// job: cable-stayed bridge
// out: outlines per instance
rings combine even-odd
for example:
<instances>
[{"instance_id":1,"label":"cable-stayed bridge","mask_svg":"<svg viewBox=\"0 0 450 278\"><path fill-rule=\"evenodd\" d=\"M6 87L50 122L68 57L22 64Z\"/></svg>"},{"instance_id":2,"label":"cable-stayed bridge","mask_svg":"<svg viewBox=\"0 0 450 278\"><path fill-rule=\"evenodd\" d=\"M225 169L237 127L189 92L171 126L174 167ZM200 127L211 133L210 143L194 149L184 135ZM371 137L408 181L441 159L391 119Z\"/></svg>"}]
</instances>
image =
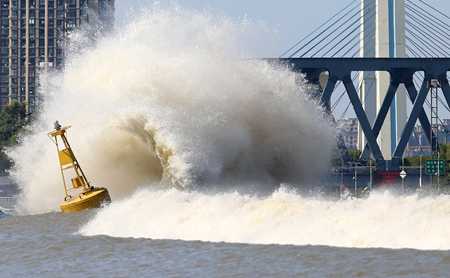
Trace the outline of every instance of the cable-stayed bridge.
<instances>
[{"instance_id":1,"label":"cable-stayed bridge","mask_svg":"<svg viewBox=\"0 0 450 278\"><path fill-rule=\"evenodd\" d=\"M350 99L341 117L344 117L351 103L360 125L359 148L363 150L359 161L365 166L371 154L376 159L378 171L390 170L397 171L400 167L400 162L415 124L419 121L434 152L438 151L437 134L437 126L440 120L437 110L438 103L449 112L450 94L449 75L450 65L450 17L428 4L426 0L352 0L331 18L285 52L277 59L292 66L292 70L304 73L308 81L319 85L326 83L321 89L321 101L331 114L346 95ZM344 162L351 162L341 136L337 141L339 151ZM331 96L339 92L337 102L331 103ZM438 91L442 92L444 99L439 96ZM411 103L408 110L407 101ZM327 82L319 82L325 78Z\"/></svg>"}]
</instances>

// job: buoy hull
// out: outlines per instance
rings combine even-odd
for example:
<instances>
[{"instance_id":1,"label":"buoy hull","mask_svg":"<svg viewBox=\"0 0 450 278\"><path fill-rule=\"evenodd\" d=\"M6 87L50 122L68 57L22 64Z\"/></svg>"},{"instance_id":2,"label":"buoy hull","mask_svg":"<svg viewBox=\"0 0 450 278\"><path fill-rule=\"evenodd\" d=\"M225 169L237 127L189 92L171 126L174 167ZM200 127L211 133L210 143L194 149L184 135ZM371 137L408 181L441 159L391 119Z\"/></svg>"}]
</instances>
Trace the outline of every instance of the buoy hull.
<instances>
[{"instance_id":1,"label":"buoy hull","mask_svg":"<svg viewBox=\"0 0 450 278\"><path fill-rule=\"evenodd\" d=\"M68 213L81 210L100 207L104 203L110 203L111 201L107 188L94 188L86 192L82 193L68 199L60 204L62 212Z\"/></svg>"}]
</instances>

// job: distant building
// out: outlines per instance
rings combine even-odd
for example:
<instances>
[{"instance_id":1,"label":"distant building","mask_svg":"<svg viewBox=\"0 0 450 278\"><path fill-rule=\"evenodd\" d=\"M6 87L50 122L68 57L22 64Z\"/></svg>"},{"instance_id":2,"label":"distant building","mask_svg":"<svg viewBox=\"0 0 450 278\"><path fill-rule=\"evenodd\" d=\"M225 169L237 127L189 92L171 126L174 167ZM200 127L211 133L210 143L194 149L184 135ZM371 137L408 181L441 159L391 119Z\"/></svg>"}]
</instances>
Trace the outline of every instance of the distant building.
<instances>
[{"instance_id":1,"label":"distant building","mask_svg":"<svg viewBox=\"0 0 450 278\"><path fill-rule=\"evenodd\" d=\"M405 155L410 156L418 155L422 152L422 155L429 155L431 151L428 141L427 137L421 126L415 126L408 143L405 153ZM357 148L358 130L358 122L357 118L346 118L337 120L337 125L344 140L347 149L352 150ZM450 119L444 119L438 126L438 138L439 142L444 143L450 143Z\"/></svg>"},{"instance_id":2,"label":"distant building","mask_svg":"<svg viewBox=\"0 0 450 278\"><path fill-rule=\"evenodd\" d=\"M107 32L113 30L114 18L114 0L29 0L11 1L0 0L1 29L0 40L0 110L13 100L28 102L28 111L33 112L38 102L37 90L38 84L38 72L60 69L64 66L65 42L69 32L81 26L93 23L99 25L102 31Z\"/></svg>"},{"instance_id":3,"label":"distant building","mask_svg":"<svg viewBox=\"0 0 450 278\"><path fill-rule=\"evenodd\" d=\"M407 151L408 156L418 155L421 153L427 155L431 154L431 149L426 135L421 126L415 126L413 132L410 138ZM442 143L450 143L449 137L450 135L450 119L444 119L438 126L438 141Z\"/></svg>"},{"instance_id":4,"label":"distant building","mask_svg":"<svg viewBox=\"0 0 450 278\"><path fill-rule=\"evenodd\" d=\"M356 118L344 118L346 119L341 119L337 121L337 125L344 140L347 149L352 150L357 148L358 136L358 119Z\"/></svg>"},{"instance_id":5,"label":"distant building","mask_svg":"<svg viewBox=\"0 0 450 278\"><path fill-rule=\"evenodd\" d=\"M427 137L424 132L422 126L415 126L412 133L411 137L409 138L407 150L407 156L421 155L429 155L431 152L431 148L429 145Z\"/></svg>"}]
</instances>

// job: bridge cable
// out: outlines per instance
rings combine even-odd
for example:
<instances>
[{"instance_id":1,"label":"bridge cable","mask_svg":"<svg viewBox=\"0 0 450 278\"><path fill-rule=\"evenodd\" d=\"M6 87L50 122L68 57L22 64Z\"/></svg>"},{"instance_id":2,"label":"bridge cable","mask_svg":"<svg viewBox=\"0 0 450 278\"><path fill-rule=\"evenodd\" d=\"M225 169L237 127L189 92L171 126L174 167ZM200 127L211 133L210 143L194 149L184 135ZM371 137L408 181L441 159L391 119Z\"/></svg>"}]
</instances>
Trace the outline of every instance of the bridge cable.
<instances>
[{"instance_id":1,"label":"bridge cable","mask_svg":"<svg viewBox=\"0 0 450 278\"><path fill-rule=\"evenodd\" d=\"M362 16L361 16L351 24L345 28L346 29L339 34L338 34L326 44L315 53L311 56L314 56L324 49L327 46L334 41L340 36L350 29L353 26L359 21L360 23L350 32L329 50L324 54L321 56L323 57L327 54L333 49L335 48L351 35L353 33L360 28L363 23L361 23L361 20ZM373 11L371 9L364 14L364 16ZM352 38L349 43L352 41L356 38L356 36ZM371 18L377 13L373 13L375 14L373 15L367 19L367 20ZM338 53L340 51L339 49Z\"/></svg>"},{"instance_id":2,"label":"bridge cable","mask_svg":"<svg viewBox=\"0 0 450 278\"><path fill-rule=\"evenodd\" d=\"M280 58L291 50L299 44L305 40L315 32L318 30L334 18L339 14L346 9L355 2L358 0L354 0L349 4L324 23L315 29L315 30L308 34L308 35L298 42L293 46L282 54L281 54L279 58ZM292 58L293 55L295 55L295 53L292 55L288 57L291 58Z\"/></svg>"},{"instance_id":3,"label":"bridge cable","mask_svg":"<svg viewBox=\"0 0 450 278\"><path fill-rule=\"evenodd\" d=\"M434 23L430 25L430 24L427 22L425 23L434 28L433 24L436 25L438 25L444 29L450 32L450 25L446 24L443 24L442 21L435 20L432 16L431 18L427 18ZM428 16L419 10L417 10L407 4L406 3L405 7L413 11L417 14L419 14L422 18L426 18ZM411 3L419 8L421 8L413 3ZM421 21L422 23L423 25L423 21ZM442 33L440 34L444 34L446 33Z\"/></svg>"},{"instance_id":4,"label":"bridge cable","mask_svg":"<svg viewBox=\"0 0 450 278\"><path fill-rule=\"evenodd\" d=\"M309 42L304 45L299 49L296 51L291 55L287 58L291 58L300 51L308 45L313 41L324 33L328 30L343 18L346 16L360 5L357 5L345 14L331 25L324 30L315 37L309 41Z\"/></svg>"},{"instance_id":5,"label":"bridge cable","mask_svg":"<svg viewBox=\"0 0 450 278\"><path fill-rule=\"evenodd\" d=\"M440 14L448 19L450 19L450 17L449 17L443 13L433 7L421 0L418 0L427 6Z\"/></svg>"},{"instance_id":6,"label":"bridge cable","mask_svg":"<svg viewBox=\"0 0 450 278\"><path fill-rule=\"evenodd\" d=\"M348 19L332 31L332 32L322 39L317 43L301 55L300 58L304 57L304 56L318 45L324 41L326 39L332 34L338 30L349 21L359 14L361 13L361 9L354 14ZM300 51L300 48L298 51L293 54L294 55ZM329 27L331 27L335 24L333 23L334 24ZM361 18L360 16L359 20ZM322 31L321 35L323 33ZM316 39L318 37L317 35ZM335 23L337 23L336 21ZM329 29L328 27L327 29Z\"/></svg>"},{"instance_id":7,"label":"bridge cable","mask_svg":"<svg viewBox=\"0 0 450 278\"><path fill-rule=\"evenodd\" d=\"M359 36L360 36L360 33L358 33L342 47L331 56L332 57L334 57L341 51L346 47ZM354 44L344 55L344 56L360 42L361 41L357 40L357 44ZM375 28L374 28L368 33L373 33L371 32L375 31ZM366 34L364 38L365 39L369 34ZM370 24L369 27L374 24L374 22ZM368 43L364 44L367 45L367 44ZM332 49L328 50L331 51L331 50ZM361 46L360 49L361 51ZM326 55L328 52L325 54Z\"/></svg>"},{"instance_id":8,"label":"bridge cable","mask_svg":"<svg viewBox=\"0 0 450 278\"><path fill-rule=\"evenodd\" d=\"M432 57L432 55L425 50L419 45L417 45L414 41L409 38L409 36L405 35L405 37L410 43L416 47L416 49L420 51L424 57ZM427 54L424 53L427 52Z\"/></svg>"},{"instance_id":9,"label":"bridge cable","mask_svg":"<svg viewBox=\"0 0 450 278\"><path fill-rule=\"evenodd\" d=\"M407 48L410 52L411 50L411 52L415 58L419 57L421 56L408 45L406 45L406 50ZM405 36L408 41L409 41L411 40L407 37L409 36ZM409 57L408 55L405 56Z\"/></svg>"},{"instance_id":10,"label":"bridge cable","mask_svg":"<svg viewBox=\"0 0 450 278\"><path fill-rule=\"evenodd\" d=\"M406 50L407 48L411 53L415 54L412 56L418 57L420 56L412 49L412 48L407 45L404 46L406 46ZM408 55L405 56L410 57Z\"/></svg>"},{"instance_id":11,"label":"bridge cable","mask_svg":"<svg viewBox=\"0 0 450 278\"><path fill-rule=\"evenodd\" d=\"M359 44L360 46L357 52L356 52L350 57L354 57L359 53L360 53L364 46L365 47L370 42L368 41L362 46L360 45L360 41L357 41L352 47L345 52L343 56L347 55L347 54ZM370 34L376 30L375 26L372 30L365 35L363 40L367 38ZM374 49L375 45L375 44L366 52L368 53L372 51ZM365 55L362 57L366 57L366 53Z\"/></svg>"},{"instance_id":12,"label":"bridge cable","mask_svg":"<svg viewBox=\"0 0 450 278\"><path fill-rule=\"evenodd\" d=\"M339 34L338 34L332 39L328 42L312 55L313 58L316 55L331 43L341 35L345 32L357 22L360 21L361 17L360 18L350 25ZM342 42L344 40L359 28L360 28L361 24L360 24L355 28L336 44L330 49L332 49ZM330 50L327 52L328 53ZM326 55L325 53L324 55Z\"/></svg>"},{"instance_id":13,"label":"bridge cable","mask_svg":"<svg viewBox=\"0 0 450 278\"><path fill-rule=\"evenodd\" d=\"M411 22L410 21L406 19L405 22L410 24L409 25L412 27L419 33L425 36L427 36L427 34L426 34ZM437 47L432 45L427 49L431 50L430 48L434 49L435 50L444 56L449 56L447 55L449 54L441 52L444 50L441 48L435 48ZM419 36L409 30L408 30L415 38L419 40L423 43L426 44L426 41ZM439 56L433 51L433 54L437 55L435 57Z\"/></svg>"},{"instance_id":14,"label":"bridge cable","mask_svg":"<svg viewBox=\"0 0 450 278\"><path fill-rule=\"evenodd\" d=\"M430 36L433 32L424 22L419 19L415 17L410 15L411 18L423 26L429 33L430 34L425 33L424 31L419 29L418 31L424 36L426 37ZM448 49L450 49L448 45L443 42L443 40L438 40L434 41L436 42L440 45ZM450 39L450 36L446 35L444 31L443 33L442 30L438 30L441 31L439 34L442 34L443 37L446 37L446 39ZM414 25L412 23L411 26L415 29L416 29ZM447 52L446 51L445 56L449 56ZM441 47L440 49L443 51L444 51ZM410 13L405 13L408 14ZM405 22L407 21L406 19Z\"/></svg>"},{"instance_id":15,"label":"bridge cable","mask_svg":"<svg viewBox=\"0 0 450 278\"><path fill-rule=\"evenodd\" d=\"M420 37L420 36L413 32L408 28L405 27L405 28L410 34L411 35L419 42L421 42L425 47L427 42L428 41L426 41ZM437 50L433 47L428 46L426 49L431 52L435 56L430 56L433 57L439 57L439 55L433 50ZM415 25L410 24L414 29L418 28L414 26ZM410 23L408 22L410 21L406 20L407 23ZM416 43L417 45L419 44L417 43ZM444 56L446 55L444 54L443 54Z\"/></svg>"}]
</instances>

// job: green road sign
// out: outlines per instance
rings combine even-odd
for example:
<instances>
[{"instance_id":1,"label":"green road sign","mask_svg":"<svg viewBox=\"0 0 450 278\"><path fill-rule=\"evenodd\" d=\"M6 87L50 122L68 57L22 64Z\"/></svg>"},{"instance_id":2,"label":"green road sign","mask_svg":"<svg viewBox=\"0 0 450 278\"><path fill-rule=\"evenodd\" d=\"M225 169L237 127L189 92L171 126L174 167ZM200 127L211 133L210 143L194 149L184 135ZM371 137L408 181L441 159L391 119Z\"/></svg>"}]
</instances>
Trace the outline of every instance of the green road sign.
<instances>
[{"instance_id":1,"label":"green road sign","mask_svg":"<svg viewBox=\"0 0 450 278\"><path fill-rule=\"evenodd\" d=\"M439 168L439 175L444 175L445 173L445 163L444 159L428 159L426 160L425 169L425 173L429 175L433 175L437 173L437 169Z\"/></svg>"}]
</instances>

